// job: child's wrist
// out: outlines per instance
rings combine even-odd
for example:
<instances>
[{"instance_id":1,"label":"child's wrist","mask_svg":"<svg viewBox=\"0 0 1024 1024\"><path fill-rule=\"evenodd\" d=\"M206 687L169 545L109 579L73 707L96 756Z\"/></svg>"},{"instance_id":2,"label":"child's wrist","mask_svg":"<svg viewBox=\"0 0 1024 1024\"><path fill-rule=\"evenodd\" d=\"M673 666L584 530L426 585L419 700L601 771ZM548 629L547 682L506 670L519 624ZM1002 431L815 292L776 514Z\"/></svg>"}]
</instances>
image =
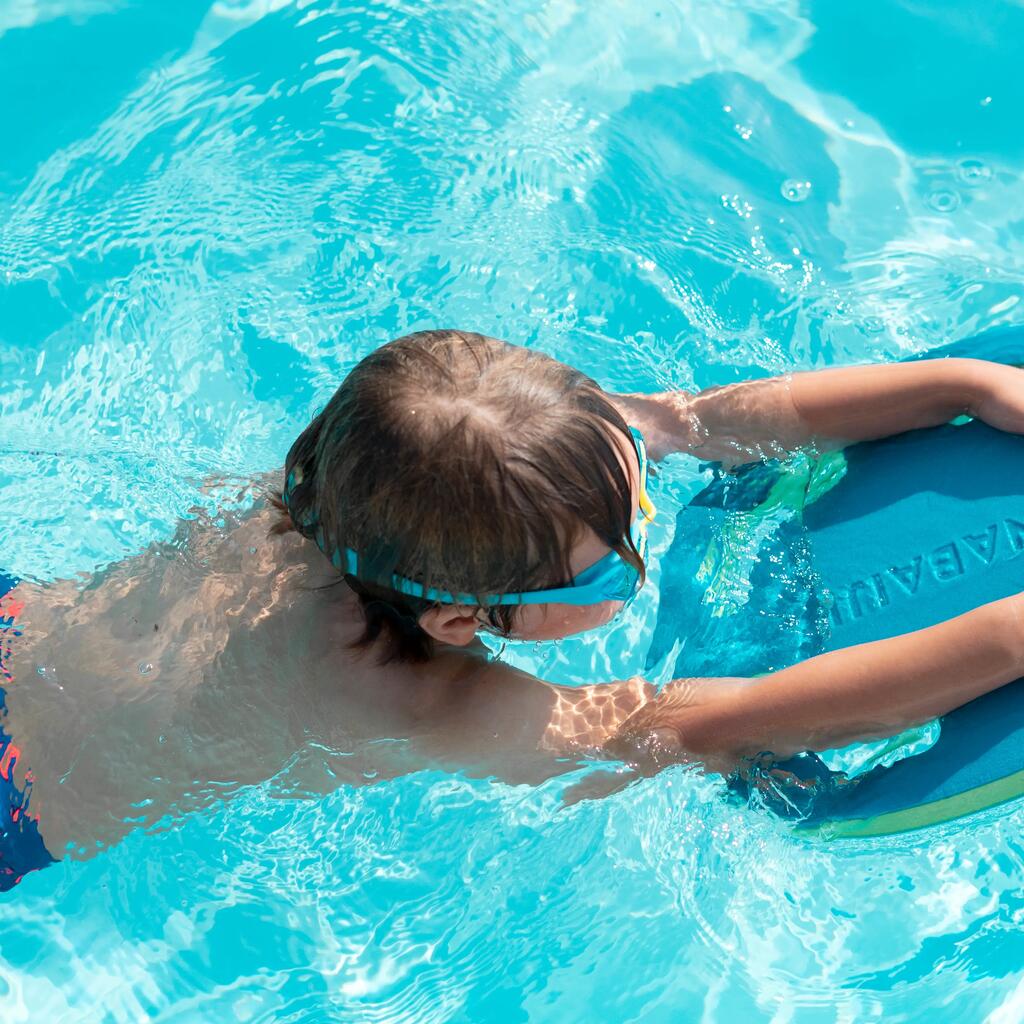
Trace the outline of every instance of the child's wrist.
<instances>
[{"instance_id":1,"label":"child's wrist","mask_svg":"<svg viewBox=\"0 0 1024 1024\"><path fill-rule=\"evenodd\" d=\"M978 359L953 359L946 362L952 385L961 397L962 414L983 418L986 410L998 395L1008 368L1000 364Z\"/></svg>"}]
</instances>

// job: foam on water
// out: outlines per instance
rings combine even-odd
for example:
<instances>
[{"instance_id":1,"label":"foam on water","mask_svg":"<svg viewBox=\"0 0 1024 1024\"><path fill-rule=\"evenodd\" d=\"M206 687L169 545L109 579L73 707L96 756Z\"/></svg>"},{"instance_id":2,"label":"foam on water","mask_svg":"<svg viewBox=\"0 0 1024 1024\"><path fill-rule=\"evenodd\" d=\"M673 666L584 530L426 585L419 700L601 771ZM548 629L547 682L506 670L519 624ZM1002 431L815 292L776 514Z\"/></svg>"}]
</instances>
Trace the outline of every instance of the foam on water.
<instances>
[{"instance_id":1,"label":"foam on water","mask_svg":"<svg viewBox=\"0 0 1024 1024\"><path fill-rule=\"evenodd\" d=\"M1011 44L1024 29L1020 4L877 3L871 6L744 0L729 3L523 0L508 3L308 0L10 0L0 3L0 393L3 568L40 580L92 571L169 535L211 474L247 475L280 465L290 441L358 358L392 335L433 324L471 327L546 350L621 390L692 387L853 360L888 359L1017 319L1024 267L1020 73ZM769 816L724 802L720 783L679 767L601 799L563 805L576 777L520 788L425 772L314 797L346 753L308 749L292 773L244 791L209 813L140 832L83 863L63 863L27 878L0 903L0 989L4 1021L671 1021L1018 1020L1022 1003L1024 812L1017 804L926 834L833 846L807 844ZM750 595L798 588L797 568L759 561L759 537L738 533L723 583L734 608L690 641L710 664L727 644L731 663L766 663L799 645L799 624L744 627L766 608ZM622 677L643 670L658 606L654 585L615 629L541 650L510 648L505 657L563 683ZM661 474L659 505L669 512L702 485L703 470L682 460ZM651 537L656 553L671 541L664 524Z\"/></svg>"}]
</instances>

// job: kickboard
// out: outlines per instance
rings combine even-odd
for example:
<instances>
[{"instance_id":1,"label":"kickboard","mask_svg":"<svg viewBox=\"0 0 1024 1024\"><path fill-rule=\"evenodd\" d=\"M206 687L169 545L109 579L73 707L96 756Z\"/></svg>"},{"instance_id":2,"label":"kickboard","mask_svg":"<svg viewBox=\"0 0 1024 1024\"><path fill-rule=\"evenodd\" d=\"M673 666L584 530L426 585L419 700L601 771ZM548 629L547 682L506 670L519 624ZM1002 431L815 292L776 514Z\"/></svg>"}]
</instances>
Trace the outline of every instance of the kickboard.
<instances>
[{"instance_id":1,"label":"kickboard","mask_svg":"<svg viewBox=\"0 0 1024 1024\"><path fill-rule=\"evenodd\" d=\"M812 569L819 581L819 599L828 624L822 650L838 649L923 628L1024 589L1024 437L1002 433L975 421L907 433L845 449L846 475L803 510ZM1024 796L1024 681L1019 680L945 715L937 742L925 752L872 771L831 798L825 810L802 824L825 837L868 837L904 832L945 822ZM970 356L1008 363L1024 363L1024 328L1003 329L928 353L924 357ZM717 484L696 497L678 522L713 508L748 507L768 490L771 468L753 472L728 488Z\"/></svg>"}]
</instances>

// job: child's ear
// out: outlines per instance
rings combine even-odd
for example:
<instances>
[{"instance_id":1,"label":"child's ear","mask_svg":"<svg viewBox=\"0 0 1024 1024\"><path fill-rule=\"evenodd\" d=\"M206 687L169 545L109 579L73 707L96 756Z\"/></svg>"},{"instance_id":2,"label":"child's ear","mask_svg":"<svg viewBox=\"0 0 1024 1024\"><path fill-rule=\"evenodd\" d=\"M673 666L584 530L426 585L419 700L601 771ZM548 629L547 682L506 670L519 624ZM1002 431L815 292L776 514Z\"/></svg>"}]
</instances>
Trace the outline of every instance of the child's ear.
<instances>
[{"instance_id":1,"label":"child's ear","mask_svg":"<svg viewBox=\"0 0 1024 1024\"><path fill-rule=\"evenodd\" d=\"M435 640L442 644L454 646L467 646L474 638L478 627L477 608L454 605L442 605L430 609L420 615L418 625Z\"/></svg>"}]
</instances>

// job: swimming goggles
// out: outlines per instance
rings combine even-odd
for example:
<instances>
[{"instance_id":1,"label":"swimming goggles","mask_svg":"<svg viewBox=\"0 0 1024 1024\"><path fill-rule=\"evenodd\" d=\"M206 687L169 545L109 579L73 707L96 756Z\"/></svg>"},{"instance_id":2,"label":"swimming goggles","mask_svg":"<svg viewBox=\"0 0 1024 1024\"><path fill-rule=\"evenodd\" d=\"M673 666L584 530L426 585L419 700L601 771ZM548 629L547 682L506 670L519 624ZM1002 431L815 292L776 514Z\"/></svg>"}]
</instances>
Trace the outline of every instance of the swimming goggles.
<instances>
[{"instance_id":1,"label":"swimming goggles","mask_svg":"<svg viewBox=\"0 0 1024 1024\"><path fill-rule=\"evenodd\" d=\"M390 586L395 591L412 597L444 604L495 606L558 603L574 605L591 605L609 601L629 602L640 589L641 574L638 569L624 561L616 551L611 552L576 576L571 586L514 593L488 595L481 597L465 593L455 594L434 588L424 588L422 584L397 574L392 576ZM639 459L639 511L631 528L631 538L642 561L647 562L647 527L657 513L647 489L649 464L643 437L635 427L629 427ZM359 556L353 549L335 549L331 560L333 565L343 573L359 577ZM287 491L294 484L290 475ZM318 529L316 539L320 543L321 534Z\"/></svg>"}]
</instances>

